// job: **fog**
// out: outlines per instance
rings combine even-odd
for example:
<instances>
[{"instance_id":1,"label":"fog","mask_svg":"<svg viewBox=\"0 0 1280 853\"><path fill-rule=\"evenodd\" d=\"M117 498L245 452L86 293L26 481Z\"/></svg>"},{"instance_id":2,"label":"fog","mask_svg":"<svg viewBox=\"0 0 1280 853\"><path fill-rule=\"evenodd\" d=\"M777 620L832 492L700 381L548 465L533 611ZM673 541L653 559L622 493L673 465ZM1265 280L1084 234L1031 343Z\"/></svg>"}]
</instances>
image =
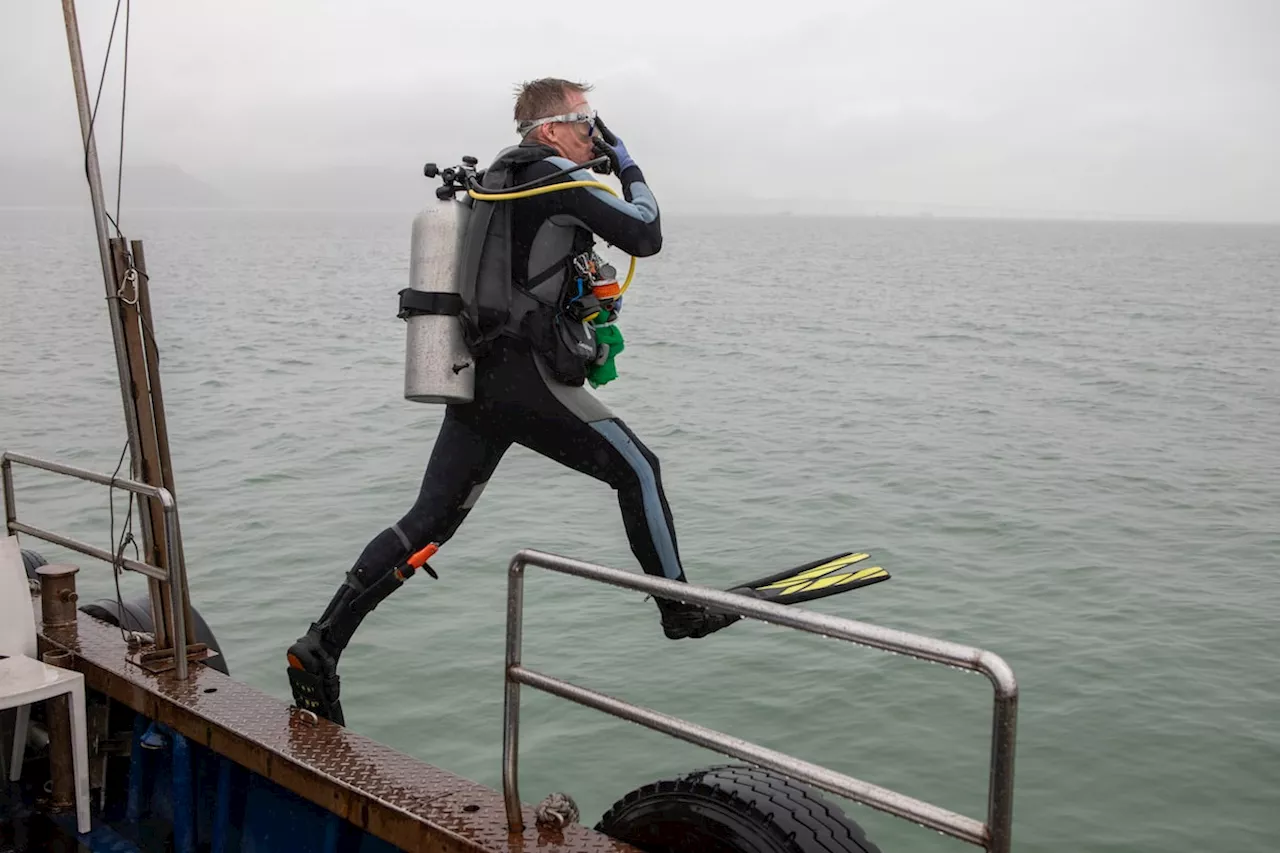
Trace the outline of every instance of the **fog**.
<instances>
[{"instance_id":1,"label":"fog","mask_svg":"<svg viewBox=\"0 0 1280 853\"><path fill-rule=\"evenodd\" d=\"M701 4L667 2L566 5L561 11L510 2L447 6L417 2L231 2L178 4L137 0L131 3L124 157L124 205L411 209L429 192L423 161L455 162L466 153L485 160L516 139L511 113L516 84L539 76L560 76L592 83L591 103L626 142L668 212L804 212L1172 218L1280 222L1280 4L1272 2L946 2L939 0ZM0 35L0 206L81 203L86 196L72 80L60 5L46 0L5 0ZM99 149L112 201L119 144L125 16L122 7L97 122ZM80 1L78 12L91 91L96 91L116 3Z\"/></svg>"}]
</instances>

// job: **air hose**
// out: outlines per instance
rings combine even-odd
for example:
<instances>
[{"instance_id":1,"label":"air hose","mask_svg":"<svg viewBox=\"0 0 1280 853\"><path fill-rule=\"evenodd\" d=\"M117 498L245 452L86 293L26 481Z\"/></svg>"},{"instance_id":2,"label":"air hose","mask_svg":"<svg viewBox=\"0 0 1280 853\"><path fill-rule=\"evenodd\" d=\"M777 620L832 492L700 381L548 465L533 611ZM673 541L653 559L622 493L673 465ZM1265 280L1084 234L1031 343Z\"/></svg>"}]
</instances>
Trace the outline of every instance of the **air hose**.
<instances>
[{"instance_id":1,"label":"air hose","mask_svg":"<svg viewBox=\"0 0 1280 853\"><path fill-rule=\"evenodd\" d=\"M497 193L479 193L468 187L468 194L471 198L486 201L503 201L514 200L553 192L586 187L593 187L605 190L615 196L620 197L616 190L603 182L588 180L577 180L513 192ZM628 288L633 278L636 266L636 260L635 256L629 256L630 262L628 273L626 279L621 286L618 296L622 295Z\"/></svg>"}]
</instances>

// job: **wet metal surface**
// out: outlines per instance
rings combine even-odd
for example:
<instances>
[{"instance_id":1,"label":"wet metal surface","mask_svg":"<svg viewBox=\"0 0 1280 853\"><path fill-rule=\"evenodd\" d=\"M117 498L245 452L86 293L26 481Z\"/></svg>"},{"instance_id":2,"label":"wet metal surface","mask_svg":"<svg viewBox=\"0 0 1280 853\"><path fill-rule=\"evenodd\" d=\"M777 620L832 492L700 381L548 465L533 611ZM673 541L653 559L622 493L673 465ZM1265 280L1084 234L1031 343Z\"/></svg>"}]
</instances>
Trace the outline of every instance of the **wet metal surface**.
<instances>
[{"instance_id":1,"label":"wet metal surface","mask_svg":"<svg viewBox=\"0 0 1280 853\"><path fill-rule=\"evenodd\" d=\"M42 650L57 647L75 653L74 668L83 673L90 688L104 693L342 817L378 837L409 851L562 851L635 853L639 851L577 824L558 831L537 826L531 806L524 805L524 832L509 834L501 793L420 761L362 735L291 709L287 704L200 664L192 664L190 678L182 682L172 672L150 673L126 661L128 651L119 629L81 613L73 626L40 628ZM494 761L500 761L500 748L495 744Z\"/></svg>"}]
</instances>

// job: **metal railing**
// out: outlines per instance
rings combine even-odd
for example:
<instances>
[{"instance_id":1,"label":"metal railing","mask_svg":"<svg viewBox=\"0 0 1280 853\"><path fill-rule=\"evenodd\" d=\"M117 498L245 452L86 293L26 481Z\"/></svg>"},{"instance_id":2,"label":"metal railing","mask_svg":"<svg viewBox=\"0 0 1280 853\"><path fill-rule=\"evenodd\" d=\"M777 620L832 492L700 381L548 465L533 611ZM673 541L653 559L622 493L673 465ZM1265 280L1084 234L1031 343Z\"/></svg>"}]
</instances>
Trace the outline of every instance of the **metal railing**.
<instances>
[{"instance_id":1,"label":"metal railing","mask_svg":"<svg viewBox=\"0 0 1280 853\"><path fill-rule=\"evenodd\" d=\"M988 651L686 583L606 567L525 548L514 556L509 564L504 719L503 784L509 830L522 832L523 822L518 787L519 688L523 684L701 746L752 763L996 853L1009 853L1011 846L1013 773L1016 732L1017 686L1011 669L1003 659ZM522 667L524 569L529 565L664 597L696 603L786 627L979 673L991 680L995 695L986 823L800 759Z\"/></svg>"},{"instance_id":2,"label":"metal railing","mask_svg":"<svg viewBox=\"0 0 1280 853\"><path fill-rule=\"evenodd\" d=\"M167 584L173 621L171 636L175 657L176 676L184 681L188 676L186 617L184 607L186 583L185 565L178 547L178 522L176 501L167 489L119 477L112 477L87 470L11 452L4 452L0 457L0 478L3 484L7 532L25 534L112 564L117 563L116 556L105 550L17 520L16 499L13 486L12 465L18 464L86 481L114 487L155 499L160 503L164 517L165 553L174 564L170 570L125 558L118 560L121 566ZM153 621L159 626L161 615L153 613Z\"/></svg>"}]
</instances>

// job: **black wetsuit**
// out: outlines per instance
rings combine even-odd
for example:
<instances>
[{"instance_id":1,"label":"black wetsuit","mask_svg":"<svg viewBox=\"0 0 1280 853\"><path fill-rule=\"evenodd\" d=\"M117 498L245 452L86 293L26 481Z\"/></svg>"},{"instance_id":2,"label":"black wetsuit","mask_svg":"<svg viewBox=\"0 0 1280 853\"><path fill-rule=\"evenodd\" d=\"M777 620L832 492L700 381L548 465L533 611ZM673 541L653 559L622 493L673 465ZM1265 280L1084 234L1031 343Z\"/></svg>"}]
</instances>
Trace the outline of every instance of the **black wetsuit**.
<instances>
[{"instance_id":1,"label":"black wetsuit","mask_svg":"<svg viewBox=\"0 0 1280 853\"><path fill-rule=\"evenodd\" d=\"M505 452L515 442L615 488L632 551L646 573L682 581L686 579L679 560L672 516L663 492L658 460L626 426L581 385L565 384L552 377L544 361L516 334L505 334L494 341L491 351L477 360L474 402L448 406L416 502L400 519L369 542L312 633L318 633L326 653L336 661L364 614L343 613L349 600L418 549L449 540L467 516ZM522 287L563 260L564 228L574 232L580 246L584 228L621 252L643 258L661 250L662 238L658 207L639 167L631 165L619 176L625 195L621 200L597 188L574 188L513 201L512 222L514 282ZM571 163L555 157L521 166L514 171L513 186L547 176ZM537 284L544 294L557 294L570 271ZM576 171L559 180L593 180L589 172Z\"/></svg>"}]
</instances>

